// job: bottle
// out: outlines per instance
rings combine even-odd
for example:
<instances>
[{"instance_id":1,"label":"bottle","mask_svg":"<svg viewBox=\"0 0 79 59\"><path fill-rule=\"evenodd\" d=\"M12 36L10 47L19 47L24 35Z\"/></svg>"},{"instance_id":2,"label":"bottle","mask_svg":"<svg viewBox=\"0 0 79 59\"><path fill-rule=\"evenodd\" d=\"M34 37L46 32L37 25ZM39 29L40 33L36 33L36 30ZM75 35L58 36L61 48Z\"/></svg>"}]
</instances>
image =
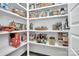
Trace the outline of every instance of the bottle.
<instances>
[{"instance_id":1,"label":"bottle","mask_svg":"<svg viewBox=\"0 0 79 59\"><path fill-rule=\"evenodd\" d=\"M33 30L33 23L30 23L30 30Z\"/></svg>"},{"instance_id":2,"label":"bottle","mask_svg":"<svg viewBox=\"0 0 79 59\"><path fill-rule=\"evenodd\" d=\"M70 29L69 26L68 22L68 18L66 18L64 26L65 29Z\"/></svg>"},{"instance_id":3,"label":"bottle","mask_svg":"<svg viewBox=\"0 0 79 59\"><path fill-rule=\"evenodd\" d=\"M60 13L62 15L66 14L65 13L65 12L64 8L61 8Z\"/></svg>"}]
</instances>

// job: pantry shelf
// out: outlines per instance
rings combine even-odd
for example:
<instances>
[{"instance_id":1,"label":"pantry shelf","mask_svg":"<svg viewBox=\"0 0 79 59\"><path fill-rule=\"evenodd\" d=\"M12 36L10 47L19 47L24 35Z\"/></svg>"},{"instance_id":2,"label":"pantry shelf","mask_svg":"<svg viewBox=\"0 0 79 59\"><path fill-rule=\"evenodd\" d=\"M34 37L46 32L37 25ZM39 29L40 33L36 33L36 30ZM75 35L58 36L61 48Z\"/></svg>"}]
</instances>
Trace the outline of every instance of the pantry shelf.
<instances>
[{"instance_id":1,"label":"pantry shelf","mask_svg":"<svg viewBox=\"0 0 79 59\"><path fill-rule=\"evenodd\" d=\"M0 32L0 34L7 34L11 33L22 32L27 32L27 30L19 30L21 31L16 31L8 32L4 31Z\"/></svg>"},{"instance_id":2,"label":"pantry shelf","mask_svg":"<svg viewBox=\"0 0 79 59\"><path fill-rule=\"evenodd\" d=\"M29 18L29 20L33 20L44 19L52 19L50 18L54 19L52 18L58 18L67 17L69 15L67 14L63 15L59 15L51 16L43 17L33 18Z\"/></svg>"},{"instance_id":3,"label":"pantry shelf","mask_svg":"<svg viewBox=\"0 0 79 59\"><path fill-rule=\"evenodd\" d=\"M28 30L31 32L69 32L69 30Z\"/></svg>"},{"instance_id":4,"label":"pantry shelf","mask_svg":"<svg viewBox=\"0 0 79 59\"><path fill-rule=\"evenodd\" d=\"M48 8L55 7L63 6L64 5L64 6L68 4L57 4L58 5L54 5L43 7L39 8L31 9L28 11L32 11L44 9Z\"/></svg>"},{"instance_id":5,"label":"pantry shelf","mask_svg":"<svg viewBox=\"0 0 79 59\"><path fill-rule=\"evenodd\" d=\"M59 48L68 49L68 47L60 46L56 44L57 45L50 45L41 43L37 43L33 41L34 42L30 41L31 44L41 45L51 47Z\"/></svg>"},{"instance_id":6,"label":"pantry shelf","mask_svg":"<svg viewBox=\"0 0 79 59\"><path fill-rule=\"evenodd\" d=\"M19 15L9 11L5 10L1 8L0 9L0 10L2 14L5 13L3 14L7 13L5 14L12 16L10 15L15 16L24 20L27 20L27 18L20 16Z\"/></svg>"},{"instance_id":7,"label":"pantry shelf","mask_svg":"<svg viewBox=\"0 0 79 59\"><path fill-rule=\"evenodd\" d=\"M22 42L20 47L19 48L15 48L8 46L7 46L4 48L0 49L0 56L4 56L7 55L16 50L27 44L27 43Z\"/></svg>"},{"instance_id":8,"label":"pantry shelf","mask_svg":"<svg viewBox=\"0 0 79 59\"><path fill-rule=\"evenodd\" d=\"M0 8L0 20L1 18L0 25L0 35L1 33L0 38L1 38L0 41L1 45L0 50L0 56L15 56L19 55L19 56L26 52L27 53L27 57L29 55L29 51L32 51L29 49L33 49L32 52L35 52L33 51L36 47L37 48L36 53L39 53L41 51L43 54L48 55L66 55L66 56L68 55L69 39L69 31L70 33L69 28L70 30L68 15L69 15L68 12L68 4L62 3L39 3L41 4L37 3L1 3ZM44 53L44 50L40 48L41 47L43 46L44 47L46 51ZM54 53L55 51L59 53ZM72 25L74 25L73 23ZM24 50L25 52L23 52ZM52 50L52 54L51 52ZM15 42L17 43L14 43ZM17 48L14 48L15 47ZM39 49L38 48L39 46Z\"/></svg>"}]
</instances>

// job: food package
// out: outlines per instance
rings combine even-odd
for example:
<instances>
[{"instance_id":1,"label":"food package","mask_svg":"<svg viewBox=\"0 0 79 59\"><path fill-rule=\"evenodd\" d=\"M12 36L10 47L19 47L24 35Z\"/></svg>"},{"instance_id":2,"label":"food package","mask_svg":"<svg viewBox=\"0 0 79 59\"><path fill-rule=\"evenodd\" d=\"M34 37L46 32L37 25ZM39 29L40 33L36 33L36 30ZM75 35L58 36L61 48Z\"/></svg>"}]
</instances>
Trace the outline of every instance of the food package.
<instances>
[{"instance_id":1,"label":"food package","mask_svg":"<svg viewBox=\"0 0 79 59\"><path fill-rule=\"evenodd\" d=\"M20 34L18 33L10 33L9 44L11 46L15 48L18 48L20 45Z\"/></svg>"},{"instance_id":2,"label":"food package","mask_svg":"<svg viewBox=\"0 0 79 59\"><path fill-rule=\"evenodd\" d=\"M22 33L21 36L21 41L23 42L27 42L27 33Z\"/></svg>"}]
</instances>

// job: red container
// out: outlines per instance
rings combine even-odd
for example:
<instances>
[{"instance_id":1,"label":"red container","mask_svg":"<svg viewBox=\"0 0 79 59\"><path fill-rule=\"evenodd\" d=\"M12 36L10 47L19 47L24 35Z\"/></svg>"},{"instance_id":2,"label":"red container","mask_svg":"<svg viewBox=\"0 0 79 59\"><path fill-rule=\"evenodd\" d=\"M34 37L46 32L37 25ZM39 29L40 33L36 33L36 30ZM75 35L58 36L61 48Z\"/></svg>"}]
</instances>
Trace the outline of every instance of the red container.
<instances>
[{"instance_id":1,"label":"red container","mask_svg":"<svg viewBox=\"0 0 79 59\"><path fill-rule=\"evenodd\" d=\"M2 29L2 31L6 31L10 32L15 30L16 29L10 26L4 26Z\"/></svg>"},{"instance_id":2,"label":"red container","mask_svg":"<svg viewBox=\"0 0 79 59\"><path fill-rule=\"evenodd\" d=\"M18 33L11 33L10 36L10 46L17 48L20 46L20 34Z\"/></svg>"}]
</instances>

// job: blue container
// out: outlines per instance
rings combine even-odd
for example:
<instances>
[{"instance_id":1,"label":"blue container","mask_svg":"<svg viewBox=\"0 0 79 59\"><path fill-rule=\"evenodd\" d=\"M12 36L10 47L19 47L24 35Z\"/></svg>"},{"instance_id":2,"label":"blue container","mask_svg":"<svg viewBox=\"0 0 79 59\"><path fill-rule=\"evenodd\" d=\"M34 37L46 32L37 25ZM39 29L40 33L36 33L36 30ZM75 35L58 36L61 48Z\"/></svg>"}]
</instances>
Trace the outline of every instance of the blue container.
<instances>
[{"instance_id":1,"label":"blue container","mask_svg":"<svg viewBox=\"0 0 79 59\"><path fill-rule=\"evenodd\" d=\"M1 8L8 10L9 9L8 4L9 3L1 3Z\"/></svg>"}]
</instances>

